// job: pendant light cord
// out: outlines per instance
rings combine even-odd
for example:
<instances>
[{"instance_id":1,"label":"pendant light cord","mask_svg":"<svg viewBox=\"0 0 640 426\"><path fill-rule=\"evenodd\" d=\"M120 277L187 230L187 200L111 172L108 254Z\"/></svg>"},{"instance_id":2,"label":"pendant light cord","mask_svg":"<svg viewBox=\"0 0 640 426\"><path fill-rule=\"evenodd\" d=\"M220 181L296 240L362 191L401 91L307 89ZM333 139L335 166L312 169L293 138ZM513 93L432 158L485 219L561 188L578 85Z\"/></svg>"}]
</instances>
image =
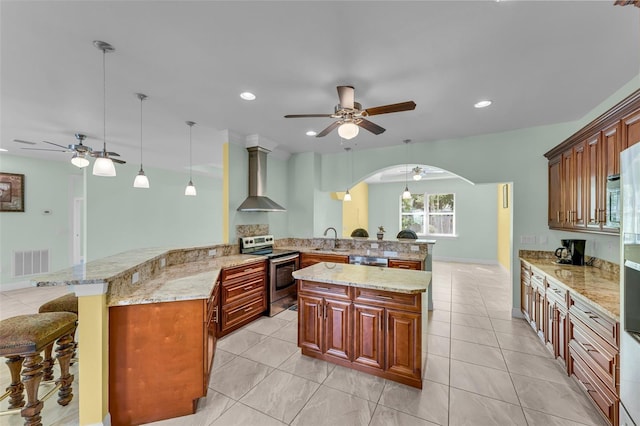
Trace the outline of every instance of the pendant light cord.
<instances>
[{"instance_id":1,"label":"pendant light cord","mask_svg":"<svg viewBox=\"0 0 640 426\"><path fill-rule=\"evenodd\" d=\"M142 146L143 134L142 128L143 116L143 109L142 105L144 100L144 96L140 96L140 159L141 171L143 167L143 150Z\"/></svg>"},{"instance_id":2,"label":"pendant light cord","mask_svg":"<svg viewBox=\"0 0 640 426\"><path fill-rule=\"evenodd\" d=\"M106 151L106 49L103 49L103 154L105 157L107 156Z\"/></svg>"},{"instance_id":3,"label":"pendant light cord","mask_svg":"<svg viewBox=\"0 0 640 426\"><path fill-rule=\"evenodd\" d=\"M408 141L405 141L406 147L406 155L405 174L405 187L408 188L408 176L407 178L408 172L408 158L409 160L408 151Z\"/></svg>"},{"instance_id":4,"label":"pendant light cord","mask_svg":"<svg viewBox=\"0 0 640 426\"><path fill-rule=\"evenodd\" d=\"M192 133L191 135L192 128L193 124L189 125L189 142L190 146L189 150L190 164L190 182L192 182Z\"/></svg>"}]
</instances>

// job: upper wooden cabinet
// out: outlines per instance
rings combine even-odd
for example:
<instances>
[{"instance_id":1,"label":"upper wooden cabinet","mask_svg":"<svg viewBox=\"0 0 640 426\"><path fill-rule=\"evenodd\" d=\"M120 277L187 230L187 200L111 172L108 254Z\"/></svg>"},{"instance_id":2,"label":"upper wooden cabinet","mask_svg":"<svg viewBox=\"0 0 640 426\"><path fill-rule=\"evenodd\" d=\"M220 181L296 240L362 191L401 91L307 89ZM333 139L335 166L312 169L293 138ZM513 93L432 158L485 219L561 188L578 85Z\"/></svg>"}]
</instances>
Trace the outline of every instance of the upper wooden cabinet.
<instances>
[{"instance_id":1,"label":"upper wooden cabinet","mask_svg":"<svg viewBox=\"0 0 640 426\"><path fill-rule=\"evenodd\" d=\"M606 192L607 176L620 174L619 156L621 151L634 144L640 142L640 89L545 154L548 161L548 228L585 232L608 233L619 233L619 228L607 227Z\"/></svg>"}]
</instances>

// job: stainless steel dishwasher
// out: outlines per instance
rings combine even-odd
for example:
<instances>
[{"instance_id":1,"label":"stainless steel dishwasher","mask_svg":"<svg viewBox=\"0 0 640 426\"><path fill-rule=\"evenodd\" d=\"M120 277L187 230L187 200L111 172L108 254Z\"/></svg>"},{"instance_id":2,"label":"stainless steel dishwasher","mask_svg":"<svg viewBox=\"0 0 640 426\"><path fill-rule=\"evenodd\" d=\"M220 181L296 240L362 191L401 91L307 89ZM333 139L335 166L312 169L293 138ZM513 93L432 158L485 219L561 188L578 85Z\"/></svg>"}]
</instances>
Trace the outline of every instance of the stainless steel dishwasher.
<instances>
[{"instance_id":1,"label":"stainless steel dishwasher","mask_svg":"<svg viewBox=\"0 0 640 426\"><path fill-rule=\"evenodd\" d=\"M369 256L353 255L349 255L349 264L363 265L370 266L388 267L388 259L384 258Z\"/></svg>"}]
</instances>

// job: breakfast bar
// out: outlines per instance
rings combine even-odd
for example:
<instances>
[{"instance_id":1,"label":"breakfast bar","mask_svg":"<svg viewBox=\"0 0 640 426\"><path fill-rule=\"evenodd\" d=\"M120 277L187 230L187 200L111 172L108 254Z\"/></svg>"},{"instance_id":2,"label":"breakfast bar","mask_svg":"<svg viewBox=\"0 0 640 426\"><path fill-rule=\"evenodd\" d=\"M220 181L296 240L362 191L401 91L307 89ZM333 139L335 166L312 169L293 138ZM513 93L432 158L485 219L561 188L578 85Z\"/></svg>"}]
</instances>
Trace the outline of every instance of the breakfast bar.
<instances>
[{"instance_id":1,"label":"breakfast bar","mask_svg":"<svg viewBox=\"0 0 640 426\"><path fill-rule=\"evenodd\" d=\"M298 344L303 354L422 389L422 347L423 319L426 320L426 292L431 283L431 272L323 262L293 272L298 284Z\"/></svg>"}]
</instances>

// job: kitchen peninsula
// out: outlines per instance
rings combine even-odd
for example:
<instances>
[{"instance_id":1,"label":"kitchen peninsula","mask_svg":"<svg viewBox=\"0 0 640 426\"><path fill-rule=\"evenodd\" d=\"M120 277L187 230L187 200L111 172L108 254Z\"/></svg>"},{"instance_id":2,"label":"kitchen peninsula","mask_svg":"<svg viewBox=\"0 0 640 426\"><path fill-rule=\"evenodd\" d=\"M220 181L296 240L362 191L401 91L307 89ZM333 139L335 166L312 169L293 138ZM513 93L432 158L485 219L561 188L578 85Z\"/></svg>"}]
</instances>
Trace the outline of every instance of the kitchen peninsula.
<instances>
[{"instance_id":1,"label":"kitchen peninsula","mask_svg":"<svg viewBox=\"0 0 640 426\"><path fill-rule=\"evenodd\" d=\"M303 354L422 389L422 325L426 315L426 292L431 283L431 272L322 262L294 272L294 276L298 281L298 344Z\"/></svg>"}]
</instances>

